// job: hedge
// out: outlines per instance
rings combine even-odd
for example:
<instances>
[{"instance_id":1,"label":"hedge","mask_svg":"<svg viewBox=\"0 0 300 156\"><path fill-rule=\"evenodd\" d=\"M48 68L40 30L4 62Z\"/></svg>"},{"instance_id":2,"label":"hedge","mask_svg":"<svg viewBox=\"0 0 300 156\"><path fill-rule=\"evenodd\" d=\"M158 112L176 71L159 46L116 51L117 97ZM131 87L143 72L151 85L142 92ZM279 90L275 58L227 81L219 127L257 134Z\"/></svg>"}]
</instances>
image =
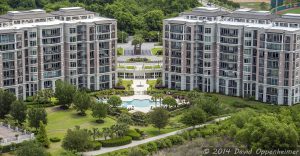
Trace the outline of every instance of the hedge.
<instances>
[{"instance_id":1,"label":"hedge","mask_svg":"<svg viewBox=\"0 0 300 156\"><path fill-rule=\"evenodd\" d=\"M56 137L52 137L51 136L50 141L54 143L55 142L60 142L62 140L60 138Z\"/></svg>"},{"instance_id":2,"label":"hedge","mask_svg":"<svg viewBox=\"0 0 300 156\"><path fill-rule=\"evenodd\" d=\"M100 150L102 146L102 144L101 143L97 141L93 141L92 144L92 150Z\"/></svg>"},{"instance_id":3,"label":"hedge","mask_svg":"<svg viewBox=\"0 0 300 156\"><path fill-rule=\"evenodd\" d=\"M129 130L126 134L126 135L131 137L133 141L134 140L141 140L141 134L140 134L134 130Z\"/></svg>"},{"instance_id":4,"label":"hedge","mask_svg":"<svg viewBox=\"0 0 300 156\"><path fill-rule=\"evenodd\" d=\"M132 138L129 136L124 136L124 137L112 139L106 140L102 140L101 142L103 147L113 147L120 146L124 145L129 144L132 142Z\"/></svg>"}]
</instances>

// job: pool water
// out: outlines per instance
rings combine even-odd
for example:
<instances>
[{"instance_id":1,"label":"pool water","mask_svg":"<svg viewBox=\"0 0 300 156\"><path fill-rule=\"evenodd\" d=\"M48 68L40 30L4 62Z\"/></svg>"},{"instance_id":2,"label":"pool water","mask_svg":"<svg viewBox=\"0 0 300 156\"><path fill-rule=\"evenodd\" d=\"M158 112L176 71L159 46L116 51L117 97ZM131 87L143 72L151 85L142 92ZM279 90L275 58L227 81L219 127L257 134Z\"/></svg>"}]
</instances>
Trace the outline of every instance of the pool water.
<instances>
[{"instance_id":1,"label":"pool water","mask_svg":"<svg viewBox=\"0 0 300 156\"><path fill-rule=\"evenodd\" d=\"M155 102L154 102L150 100L144 99L146 100L137 100L127 101L123 101L122 106L125 107L129 106L130 105L136 107L146 107L155 106ZM158 106L158 103L157 104Z\"/></svg>"}]
</instances>

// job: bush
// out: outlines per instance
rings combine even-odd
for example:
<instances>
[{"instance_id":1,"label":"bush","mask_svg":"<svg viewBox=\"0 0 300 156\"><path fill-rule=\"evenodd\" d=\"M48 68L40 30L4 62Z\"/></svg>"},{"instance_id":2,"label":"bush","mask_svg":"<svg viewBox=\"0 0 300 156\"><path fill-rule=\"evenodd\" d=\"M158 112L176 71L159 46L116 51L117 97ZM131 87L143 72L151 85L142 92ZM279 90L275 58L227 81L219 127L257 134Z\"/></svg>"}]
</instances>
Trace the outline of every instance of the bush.
<instances>
[{"instance_id":1,"label":"bush","mask_svg":"<svg viewBox=\"0 0 300 156\"><path fill-rule=\"evenodd\" d=\"M172 145L179 145L183 144L184 140L183 137L182 137L178 135L175 135L167 137L169 140L170 138L170 140L172 143Z\"/></svg>"},{"instance_id":2,"label":"bush","mask_svg":"<svg viewBox=\"0 0 300 156\"><path fill-rule=\"evenodd\" d=\"M132 148L128 154L128 156L146 156L150 153L148 151L140 148L133 148L133 150Z\"/></svg>"},{"instance_id":3,"label":"bush","mask_svg":"<svg viewBox=\"0 0 300 156\"><path fill-rule=\"evenodd\" d=\"M101 143L97 141L93 141L92 144L92 150L100 150L102 146L102 144Z\"/></svg>"},{"instance_id":4,"label":"bush","mask_svg":"<svg viewBox=\"0 0 300 156\"><path fill-rule=\"evenodd\" d=\"M126 135L131 137L133 141L134 140L140 140L141 138L141 134L140 134L134 130L129 130Z\"/></svg>"},{"instance_id":5,"label":"bush","mask_svg":"<svg viewBox=\"0 0 300 156\"><path fill-rule=\"evenodd\" d=\"M169 148L173 146L172 141L170 139L166 138L167 139L163 139L164 143L165 143L167 148Z\"/></svg>"},{"instance_id":6,"label":"bush","mask_svg":"<svg viewBox=\"0 0 300 156\"><path fill-rule=\"evenodd\" d=\"M26 97L26 102L33 102L34 100L33 96L30 96Z\"/></svg>"},{"instance_id":7,"label":"bush","mask_svg":"<svg viewBox=\"0 0 300 156\"><path fill-rule=\"evenodd\" d=\"M162 138L161 140L155 141L156 144L158 149L163 149L168 147L166 143Z\"/></svg>"},{"instance_id":8,"label":"bush","mask_svg":"<svg viewBox=\"0 0 300 156\"><path fill-rule=\"evenodd\" d=\"M113 147L120 146L124 145L129 144L132 142L132 138L129 136L124 136L124 137L112 139L106 140L102 140L101 142L103 147Z\"/></svg>"},{"instance_id":9,"label":"bush","mask_svg":"<svg viewBox=\"0 0 300 156\"><path fill-rule=\"evenodd\" d=\"M56 142L60 142L62 140L60 138L56 137L52 137L51 136L50 141L54 143Z\"/></svg>"},{"instance_id":10,"label":"bush","mask_svg":"<svg viewBox=\"0 0 300 156\"><path fill-rule=\"evenodd\" d=\"M150 142L146 144L146 150L151 153L156 152L158 149L157 144L154 142Z\"/></svg>"}]
</instances>

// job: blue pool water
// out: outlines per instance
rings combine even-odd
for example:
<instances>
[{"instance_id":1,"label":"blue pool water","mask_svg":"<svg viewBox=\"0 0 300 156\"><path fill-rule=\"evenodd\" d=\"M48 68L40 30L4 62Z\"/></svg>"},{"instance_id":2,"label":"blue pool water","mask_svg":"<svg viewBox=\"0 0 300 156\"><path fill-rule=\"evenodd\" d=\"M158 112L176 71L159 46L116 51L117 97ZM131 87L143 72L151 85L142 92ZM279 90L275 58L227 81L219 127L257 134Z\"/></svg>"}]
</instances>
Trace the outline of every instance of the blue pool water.
<instances>
[{"instance_id":1,"label":"blue pool water","mask_svg":"<svg viewBox=\"0 0 300 156\"><path fill-rule=\"evenodd\" d=\"M122 106L124 107L128 107L126 106L131 105L135 107L150 107L151 105L155 106L155 102L153 102L149 100L134 100L130 101L123 101Z\"/></svg>"}]
</instances>

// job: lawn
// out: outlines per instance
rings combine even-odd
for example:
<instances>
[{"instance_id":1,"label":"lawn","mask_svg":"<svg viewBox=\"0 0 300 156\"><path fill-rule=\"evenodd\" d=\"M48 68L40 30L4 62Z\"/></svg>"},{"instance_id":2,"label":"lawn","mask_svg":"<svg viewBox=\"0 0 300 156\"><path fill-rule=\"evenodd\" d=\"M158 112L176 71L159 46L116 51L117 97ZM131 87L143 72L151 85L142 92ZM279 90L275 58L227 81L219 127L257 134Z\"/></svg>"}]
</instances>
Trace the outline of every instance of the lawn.
<instances>
[{"instance_id":1,"label":"lawn","mask_svg":"<svg viewBox=\"0 0 300 156\"><path fill-rule=\"evenodd\" d=\"M281 11L280 10L279 14L284 14L289 13L300 14L300 8L294 8L296 9L292 9Z\"/></svg>"},{"instance_id":2,"label":"lawn","mask_svg":"<svg viewBox=\"0 0 300 156\"><path fill-rule=\"evenodd\" d=\"M135 69L135 66L126 66L126 69Z\"/></svg>"},{"instance_id":3,"label":"lawn","mask_svg":"<svg viewBox=\"0 0 300 156\"><path fill-rule=\"evenodd\" d=\"M120 56L124 55L124 48L118 48L117 51L117 55Z\"/></svg>"},{"instance_id":4,"label":"lawn","mask_svg":"<svg viewBox=\"0 0 300 156\"><path fill-rule=\"evenodd\" d=\"M262 3L260 2L242 2L241 4L240 2L240 7L243 8L251 8L255 10L260 11L261 9L260 4ZM270 5L268 8L269 10Z\"/></svg>"},{"instance_id":5,"label":"lawn","mask_svg":"<svg viewBox=\"0 0 300 156\"><path fill-rule=\"evenodd\" d=\"M158 52L162 52L162 48L152 48L151 51L152 55L163 55L158 53Z\"/></svg>"},{"instance_id":6,"label":"lawn","mask_svg":"<svg viewBox=\"0 0 300 156\"><path fill-rule=\"evenodd\" d=\"M101 129L104 127L109 127L115 123L115 120L112 119L108 117L104 119L106 121L102 124L99 124L95 122L95 117L94 119L91 115L91 111L87 111L87 115L85 116L79 116L74 109L66 110L57 110L56 111L57 107L49 107L51 108L47 108L48 118L47 130L48 136L49 138L54 137L60 137L62 140L68 129L73 128L77 125L81 127L82 128L92 129L94 127ZM61 147L61 142L57 143L52 143L50 147L49 152L53 155L59 155L63 150Z\"/></svg>"}]
</instances>

